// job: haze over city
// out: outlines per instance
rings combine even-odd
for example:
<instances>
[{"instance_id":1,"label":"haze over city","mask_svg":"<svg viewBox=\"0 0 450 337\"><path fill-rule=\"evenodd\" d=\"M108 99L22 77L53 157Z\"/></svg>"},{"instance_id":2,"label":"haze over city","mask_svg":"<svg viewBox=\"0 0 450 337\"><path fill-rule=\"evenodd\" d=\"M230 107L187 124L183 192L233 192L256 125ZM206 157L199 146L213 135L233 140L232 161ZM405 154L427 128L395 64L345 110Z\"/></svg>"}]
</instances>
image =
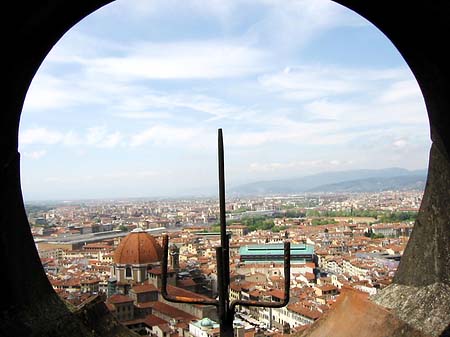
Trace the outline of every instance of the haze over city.
<instances>
[{"instance_id":1,"label":"haze over city","mask_svg":"<svg viewBox=\"0 0 450 337\"><path fill-rule=\"evenodd\" d=\"M50 53L37 74L27 95L21 120L20 141L23 192L26 200L53 199L203 195L215 193L217 176L216 149L216 128L224 128L227 182L231 186L255 181L304 176L320 172L356 169L399 167L414 170L426 168L430 143L425 106L418 86L406 63L384 35L358 15L330 1L285 1L282 8L276 1L237 1L195 1L117 1L89 16L68 33Z\"/></svg>"}]
</instances>

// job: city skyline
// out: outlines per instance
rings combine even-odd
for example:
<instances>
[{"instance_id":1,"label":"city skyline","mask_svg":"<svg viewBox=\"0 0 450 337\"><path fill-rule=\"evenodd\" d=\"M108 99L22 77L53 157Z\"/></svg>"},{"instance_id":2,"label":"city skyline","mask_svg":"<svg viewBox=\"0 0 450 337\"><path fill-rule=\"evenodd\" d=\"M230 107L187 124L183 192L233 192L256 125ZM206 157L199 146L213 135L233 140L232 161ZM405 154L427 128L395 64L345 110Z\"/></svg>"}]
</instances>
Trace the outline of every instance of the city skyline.
<instances>
[{"instance_id":1,"label":"city skyline","mask_svg":"<svg viewBox=\"0 0 450 337\"><path fill-rule=\"evenodd\" d=\"M216 129L224 128L227 182L233 185L254 181L303 176L319 172L366 168L403 167L409 169L426 169L430 142L426 111L418 85L403 59L385 36L369 23L354 13L332 1L289 1L282 6L270 1L240 2L177 2L117 1L92 14L67 33L49 55L34 79L25 101L19 138L22 157L22 180L25 199L61 199L169 196L203 194L216 190L217 173L216 154Z\"/></svg>"}]
</instances>

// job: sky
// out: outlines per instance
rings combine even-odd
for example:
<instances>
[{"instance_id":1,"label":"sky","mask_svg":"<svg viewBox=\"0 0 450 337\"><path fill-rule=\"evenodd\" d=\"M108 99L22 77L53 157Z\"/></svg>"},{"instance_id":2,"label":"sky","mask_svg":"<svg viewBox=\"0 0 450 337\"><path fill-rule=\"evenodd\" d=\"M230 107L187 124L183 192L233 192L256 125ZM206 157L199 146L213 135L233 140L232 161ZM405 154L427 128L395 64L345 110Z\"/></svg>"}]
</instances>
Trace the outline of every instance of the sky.
<instances>
[{"instance_id":1,"label":"sky","mask_svg":"<svg viewBox=\"0 0 450 337\"><path fill-rule=\"evenodd\" d=\"M256 181L298 177L321 172L357 169L399 167L415 170L427 168L430 139L425 106L418 85L403 58L388 39L370 23L355 13L329 0L228 0L154 0L119 0L91 14L66 33L45 59L29 89L22 114L19 137L22 185L25 200L68 200L90 198L163 197L213 195L217 192L217 129L222 128L224 132L226 180L228 187Z\"/></svg>"}]
</instances>

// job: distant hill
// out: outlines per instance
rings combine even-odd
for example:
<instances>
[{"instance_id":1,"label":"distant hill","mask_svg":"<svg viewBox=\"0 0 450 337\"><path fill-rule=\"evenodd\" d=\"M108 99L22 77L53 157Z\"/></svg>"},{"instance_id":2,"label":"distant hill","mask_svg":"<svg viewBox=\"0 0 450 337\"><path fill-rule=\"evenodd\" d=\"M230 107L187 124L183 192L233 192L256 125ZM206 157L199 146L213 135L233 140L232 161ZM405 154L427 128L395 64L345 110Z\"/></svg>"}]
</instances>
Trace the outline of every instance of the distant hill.
<instances>
[{"instance_id":1,"label":"distant hill","mask_svg":"<svg viewBox=\"0 0 450 337\"><path fill-rule=\"evenodd\" d=\"M307 192L372 192L392 190L417 190L424 189L426 181L426 176L420 175L414 175L410 176L384 177L378 177L354 180L341 182L339 183L322 185L309 190Z\"/></svg>"},{"instance_id":2,"label":"distant hill","mask_svg":"<svg viewBox=\"0 0 450 337\"><path fill-rule=\"evenodd\" d=\"M360 192L381 191L393 189L400 190L423 189L425 185L427 170L422 170L412 171L400 168L388 168L378 170L368 169L331 172L327 172L296 178L266 181L262 181L241 185L230 189L229 192L237 194L248 195L281 194L292 194L306 192Z\"/></svg>"}]
</instances>

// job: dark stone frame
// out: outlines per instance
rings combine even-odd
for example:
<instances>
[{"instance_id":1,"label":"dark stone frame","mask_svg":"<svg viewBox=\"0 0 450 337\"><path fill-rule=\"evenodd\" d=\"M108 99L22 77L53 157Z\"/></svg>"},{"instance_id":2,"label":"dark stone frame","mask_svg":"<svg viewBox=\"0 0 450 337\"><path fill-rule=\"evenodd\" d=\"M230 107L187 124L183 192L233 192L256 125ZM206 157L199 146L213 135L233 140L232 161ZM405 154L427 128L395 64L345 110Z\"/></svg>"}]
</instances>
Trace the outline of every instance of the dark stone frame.
<instances>
[{"instance_id":1,"label":"dark stone frame","mask_svg":"<svg viewBox=\"0 0 450 337\"><path fill-rule=\"evenodd\" d=\"M0 281L1 287L4 291L0 303L0 334L27 336L36 335L70 335L69 330L77 336L88 335L92 331L74 318L58 298L47 279L40 262L29 227L22 196L20 178L20 156L18 152L18 133L20 117L26 93L36 72L50 50L67 31L86 16L112 1L108 0L65 0L27 1L19 0L6 2L3 6L3 39L4 71L3 108L0 117L1 156L0 179L1 206L0 217L0 258L7 273L2 274ZM394 1L390 0L334 0L342 5L358 13L379 28L396 47L410 67L422 91L430 123L432 145L430 153L429 169L425 194L412 235L394 280L399 285L423 287L437 282L450 285L450 52L446 45L449 40L450 24L450 2L443 0Z\"/></svg>"}]
</instances>

